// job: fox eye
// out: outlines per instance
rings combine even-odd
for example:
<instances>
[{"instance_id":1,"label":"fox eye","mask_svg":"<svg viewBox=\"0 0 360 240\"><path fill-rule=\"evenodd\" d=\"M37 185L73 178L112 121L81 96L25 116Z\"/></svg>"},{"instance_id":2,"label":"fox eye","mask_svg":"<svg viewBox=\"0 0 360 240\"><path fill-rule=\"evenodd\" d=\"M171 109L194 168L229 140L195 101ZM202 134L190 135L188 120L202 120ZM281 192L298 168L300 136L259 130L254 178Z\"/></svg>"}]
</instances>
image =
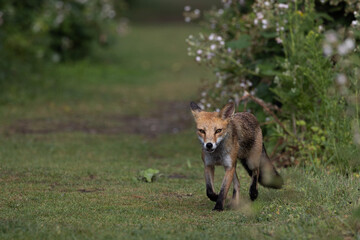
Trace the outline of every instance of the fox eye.
<instances>
[{"instance_id":1,"label":"fox eye","mask_svg":"<svg viewBox=\"0 0 360 240\"><path fill-rule=\"evenodd\" d=\"M199 132L203 134L205 134L205 131L202 129L198 129Z\"/></svg>"},{"instance_id":2,"label":"fox eye","mask_svg":"<svg viewBox=\"0 0 360 240\"><path fill-rule=\"evenodd\" d=\"M223 130L221 129L217 129L215 132L215 134L219 133Z\"/></svg>"}]
</instances>

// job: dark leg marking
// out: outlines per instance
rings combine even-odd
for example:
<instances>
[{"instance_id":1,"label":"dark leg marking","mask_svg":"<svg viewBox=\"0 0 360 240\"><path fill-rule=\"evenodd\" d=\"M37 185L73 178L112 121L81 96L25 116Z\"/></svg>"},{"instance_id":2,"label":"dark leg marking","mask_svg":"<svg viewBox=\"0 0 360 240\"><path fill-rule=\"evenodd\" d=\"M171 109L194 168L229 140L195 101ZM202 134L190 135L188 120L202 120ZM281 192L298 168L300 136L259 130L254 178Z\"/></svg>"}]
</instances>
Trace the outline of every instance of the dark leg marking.
<instances>
[{"instance_id":1,"label":"dark leg marking","mask_svg":"<svg viewBox=\"0 0 360 240\"><path fill-rule=\"evenodd\" d=\"M237 193L237 191L234 187L233 192L233 197L231 198L235 198Z\"/></svg>"},{"instance_id":2,"label":"dark leg marking","mask_svg":"<svg viewBox=\"0 0 360 240\"><path fill-rule=\"evenodd\" d=\"M235 168L233 180L233 185L234 189L233 190L233 195L232 197L234 200L239 193L240 184L236 171L236 165Z\"/></svg>"},{"instance_id":3,"label":"dark leg marking","mask_svg":"<svg viewBox=\"0 0 360 240\"><path fill-rule=\"evenodd\" d=\"M216 202L218 198L218 196L213 190L211 185L207 184L206 185L206 193L209 199L212 201Z\"/></svg>"},{"instance_id":4,"label":"dark leg marking","mask_svg":"<svg viewBox=\"0 0 360 240\"><path fill-rule=\"evenodd\" d=\"M222 211L224 208L224 203L230 186L233 181L233 179L235 171L235 167L230 167L232 168L226 168L225 171L225 175L222 184L220 192L215 206L213 210Z\"/></svg>"},{"instance_id":5,"label":"dark leg marking","mask_svg":"<svg viewBox=\"0 0 360 240\"><path fill-rule=\"evenodd\" d=\"M254 170L252 176L252 184L251 184L249 192L250 198L252 201L256 200L256 199L258 196L257 184L258 180L258 170Z\"/></svg>"},{"instance_id":6,"label":"dark leg marking","mask_svg":"<svg viewBox=\"0 0 360 240\"><path fill-rule=\"evenodd\" d=\"M223 201L222 199L224 198L224 191L222 188L218 196L218 201L216 201L215 207L212 209L218 211L222 211L224 210Z\"/></svg>"},{"instance_id":7,"label":"dark leg marking","mask_svg":"<svg viewBox=\"0 0 360 240\"><path fill-rule=\"evenodd\" d=\"M249 169L248 165L247 164L247 159L246 158L242 158L241 160L240 158L241 163L247 172L248 172L249 176L252 176L253 171Z\"/></svg>"}]
</instances>

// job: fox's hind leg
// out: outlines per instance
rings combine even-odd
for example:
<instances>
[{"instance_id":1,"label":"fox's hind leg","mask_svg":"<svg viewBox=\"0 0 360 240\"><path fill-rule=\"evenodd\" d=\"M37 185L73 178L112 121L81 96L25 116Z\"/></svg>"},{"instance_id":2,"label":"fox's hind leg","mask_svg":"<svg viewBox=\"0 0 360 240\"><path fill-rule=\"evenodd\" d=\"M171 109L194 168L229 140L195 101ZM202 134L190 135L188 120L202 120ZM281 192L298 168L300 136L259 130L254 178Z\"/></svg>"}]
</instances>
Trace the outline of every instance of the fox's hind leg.
<instances>
[{"instance_id":1,"label":"fox's hind leg","mask_svg":"<svg viewBox=\"0 0 360 240\"><path fill-rule=\"evenodd\" d=\"M259 168L256 168L256 169L252 171L252 181L249 192L250 198L253 202L258 196L258 186L259 172Z\"/></svg>"},{"instance_id":2,"label":"fox's hind leg","mask_svg":"<svg viewBox=\"0 0 360 240\"><path fill-rule=\"evenodd\" d=\"M236 199L240 198L239 197L240 184L238 176L236 172L236 168L234 172L233 183L233 197L231 198Z\"/></svg>"},{"instance_id":3,"label":"fox's hind leg","mask_svg":"<svg viewBox=\"0 0 360 240\"><path fill-rule=\"evenodd\" d=\"M259 166L254 168L253 171L251 168L250 170L248 159L244 158L239 160L241 161L241 163L252 179L252 181L249 192L250 198L253 201L257 198L258 194L258 189L259 171Z\"/></svg>"}]
</instances>

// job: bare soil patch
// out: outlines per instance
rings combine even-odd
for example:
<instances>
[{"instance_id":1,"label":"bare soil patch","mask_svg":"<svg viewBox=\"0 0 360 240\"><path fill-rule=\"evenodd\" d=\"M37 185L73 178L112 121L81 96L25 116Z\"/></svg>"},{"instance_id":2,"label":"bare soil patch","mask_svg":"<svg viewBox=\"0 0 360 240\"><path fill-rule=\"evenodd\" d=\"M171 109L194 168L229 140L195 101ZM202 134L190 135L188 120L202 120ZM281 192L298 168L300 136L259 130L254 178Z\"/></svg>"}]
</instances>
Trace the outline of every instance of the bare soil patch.
<instances>
[{"instance_id":1,"label":"bare soil patch","mask_svg":"<svg viewBox=\"0 0 360 240\"><path fill-rule=\"evenodd\" d=\"M166 134L177 133L190 127L192 122L188 104L187 102L167 102L158 104L161 108L154 111L145 117L133 115L115 115L111 116L107 115L95 117L82 116L80 115L71 117L67 117L63 119L48 118L30 119L20 119L9 125L1 127L1 132L6 135L21 134L47 134L65 132L82 132L92 134L119 134L123 133L143 135L149 137L155 137L161 134Z\"/></svg>"}]
</instances>

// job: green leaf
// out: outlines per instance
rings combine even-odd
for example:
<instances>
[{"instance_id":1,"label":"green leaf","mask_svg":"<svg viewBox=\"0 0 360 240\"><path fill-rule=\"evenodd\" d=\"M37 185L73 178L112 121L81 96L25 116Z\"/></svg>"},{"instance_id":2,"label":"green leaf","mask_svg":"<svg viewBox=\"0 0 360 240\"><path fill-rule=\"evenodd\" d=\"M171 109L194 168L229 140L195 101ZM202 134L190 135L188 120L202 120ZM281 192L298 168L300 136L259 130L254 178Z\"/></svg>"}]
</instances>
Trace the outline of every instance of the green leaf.
<instances>
[{"instance_id":1,"label":"green leaf","mask_svg":"<svg viewBox=\"0 0 360 240\"><path fill-rule=\"evenodd\" d=\"M303 120L298 120L297 122L296 120L296 125L301 126L305 126L306 124L307 123Z\"/></svg>"},{"instance_id":2,"label":"green leaf","mask_svg":"<svg viewBox=\"0 0 360 240\"><path fill-rule=\"evenodd\" d=\"M311 130L315 132L319 131L319 127L313 126L312 125Z\"/></svg>"},{"instance_id":3,"label":"green leaf","mask_svg":"<svg viewBox=\"0 0 360 240\"><path fill-rule=\"evenodd\" d=\"M152 182L156 177L159 173L159 170L150 168L149 169L141 171L140 174L140 179L141 179L147 182Z\"/></svg>"},{"instance_id":4,"label":"green leaf","mask_svg":"<svg viewBox=\"0 0 360 240\"><path fill-rule=\"evenodd\" d=\"M234 49L241 49L249 47L251 44L251 37L248 35L241 35L239 38L239 39L232 41L226 43L226 46L231 48Z\"/></svg>"},{"instance_id":5,"label":"green leaf","mask_svg":"<svg viewBox=\"0 0 360 240\"><path fill-rule=\"evenodd\" d=\"M279 35L275 32L261 32L261 36L263 36L265 38L275 38Z\"/></svg>"}]
</instances>

